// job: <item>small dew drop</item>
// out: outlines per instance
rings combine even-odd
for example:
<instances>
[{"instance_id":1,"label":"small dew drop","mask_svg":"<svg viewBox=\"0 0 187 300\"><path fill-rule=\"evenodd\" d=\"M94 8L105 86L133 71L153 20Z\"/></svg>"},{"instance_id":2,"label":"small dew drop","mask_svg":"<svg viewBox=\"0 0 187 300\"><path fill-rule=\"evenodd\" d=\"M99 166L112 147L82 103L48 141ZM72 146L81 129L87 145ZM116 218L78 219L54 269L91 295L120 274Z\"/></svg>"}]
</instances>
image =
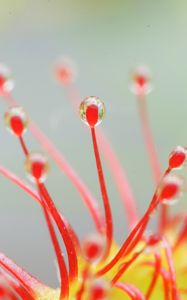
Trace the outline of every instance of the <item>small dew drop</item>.
<instances>
[{"instance_id":1,"label":"small dew drop","mask_svg":"<svg viewBox=\"0 0 187 300\"><path fill-rule=\"evenodd\" d=\"M10 69L7 68L4 64L0 64L0 95L4 95L10 92L11 92L15 85L15 84L11 76L11 72Z\"/></svg>"},{"instance_id":2,"label":"small dew drop","mask_svg":"<svg viewBox=\"0 0 187 300\"><path fill-rule=\"evenodd\" d=\"M47 157L42 153L36 152L31 152L27 157L25 163L25 168L28 175L28 177L32 182L37 183L43 183L46 181L48 173L49 168L48 161Z\"/></svg>"},{"instance_id":3,"label":"small dew drop","mask_svg":"<svg viewBox=\"0 0 187 300\"><path fill-rule=\"evenodd\" d=\"M69 85L74 82L77 76L76 75L76 67L72 60L70 58L66 57L60 57L56 62L54 66L54 70L56 79L61 83L66 86Z\"/></svg>"},{"instance_id":4,"label":"small dew drop","mask_svg":"<svg viewBox=\"0 0 187 300\"><path fill-rule=\"evenodd\" d=\"M170 169L179 169L183 167L186 161L187 155L187 151L184 147L180 146L177 146L171 153L169 157L169 165Z\"/></svg>"},{"instance_id":5,"label":"small dew drop","mask_svg":"<svg viewBox=\"0 0 187 300\"><path fill-rule=\"evenodd\" d=\"M109 295L110 293L111 287L109 283L103 279L99 278L95 278L97 279L92 279L89 285L89 298L87 299L94 300L105 300L109 299Z\"/></svg>"},{"instance_id":6,"label":"small dew drop","mask_svg":"<svg viewBox=\"0 0 187 300\"><path fill-rule=\"evenodd\" d=\"M158 234L149 234L145 239L145 241L147 245L145 251L145 253L150 254L154 253L153 252L158 250L161 244L162 240L161 241L161 236Z\"/></svg>"},{"instance_id":7,"label":"small dew drop","mask_svg":"<svg viewBox=\"0 0 187 300\"><path fill-rule=\"evenodd\" d=\"M145 95L149 94L152 90L151 78L151 74L149 69L148 67L144 65L141 65L137 67L133 73L132 77L132 81L130 87L131 92L138 96Z\"/></svg>"},{"instance_id":8,"label":"small dew drop","mask_svg":"<svg viewBox=\"0 0 187 300\"><path fill-rule=\"evenodd\" d=\"M22 107L11 107L4 115L4 122L7 129L14 135L18 136L22 136L26 131L28 127L29 121L28 117L26 113L23 109Z\"/></svg>"},{"instance_id":9,"label":"small dew drop","mask_svg":"<svg viewBox=\"0 0 187 300\"><path fill-rule=\"evenodd\" d=\"M105 246L106 246L104 237L99 234L97 234L95 233L88 236L83 242L82 250L83 252L84 258L90 262L97 263L99 262L103 255L105 250Z\"/></svg>"},{"instance_id":10,"label":"small dew drop","mask_svg":"<svg viewBox=\"0 0 187 300\"><path fill-rule=\"evenodd\" d=\"M105 106L103 102L99 97L93 96L89 96L82 101L80 105L80 116L81 118L84 123L92 128L100 124L102 121L105 115Z\"/></svg>"},{"instance_id":11,"label":"small dew drop","mask_svg":"<svg viewBox=\"0 0 187 300\"><path fill-rule=\"evenodd\" d=\"M168 175L166 176L165 176L161 183L159 188L158 191L160 199L161 202L167 205L172 205L176 203L177 202L180 195L182 193L183 179L175 175Z\"/></svg>"}]
</instances>

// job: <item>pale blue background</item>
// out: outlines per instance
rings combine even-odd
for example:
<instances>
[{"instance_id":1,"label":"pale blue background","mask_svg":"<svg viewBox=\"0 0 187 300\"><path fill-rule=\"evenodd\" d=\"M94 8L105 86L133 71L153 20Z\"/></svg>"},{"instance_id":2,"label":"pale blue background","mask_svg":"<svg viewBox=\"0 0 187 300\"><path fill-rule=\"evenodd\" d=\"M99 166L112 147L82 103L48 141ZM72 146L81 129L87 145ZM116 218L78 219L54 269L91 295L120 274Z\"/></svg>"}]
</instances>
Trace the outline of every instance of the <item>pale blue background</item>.
<instances>
[{"instance_id":1,"label":"pale blue background","mask_svg":"<svg viewBox=\"0 0 187 300\"><path fill-rule=\"evenodd\" d=\"M143 212L153 192L151 173L141 135L135 100L129 91L129 78L131 70L138 63L147 63L152 70L155 89L148 99L151 122L159 155L164 167L166 167L168 154L172 148L178 144L186 144L187 136L187 122L186 118L187 98L187 67L186 63L187 51L187 5L185 0L155 1L151 0L107 1L66 0L13 0L0 0L0 61L6 63L13 69L16 80L14 95L55 143L85 180L95 195L100 197L90 140L84 126L74 113L62 88L54 81L52 67L56 57L62 54L68 55L78 64L78 84L82 97L95 94L103 98L107 108L107 116L102 126L114 145L122 165L126 168L136 196L139 209ZM56 285L56 271L54 267L54 258L47 231L39 207L15 187L7 182L4 178L0 178L0 249L28 270L46 282ZM89 217L77 194L64 176L51 162L51 171L47 184L57 203L82 237L92 226ZM1 121L0 130L0 162L21 175L25 176L23 169L23 157L16 139L7 133ZM106 168L107 182L116 223L115 231L119 241L125 236L126 228L123 210L109 173ZM40 149L28 134L27 139L32 149ZM4 113L5 107L2 103L0 109L1 119ZM58 120L56 127L51 121L57 114ZM185 196L182 205L185 206Z\"/></svg>"}]
</instances>

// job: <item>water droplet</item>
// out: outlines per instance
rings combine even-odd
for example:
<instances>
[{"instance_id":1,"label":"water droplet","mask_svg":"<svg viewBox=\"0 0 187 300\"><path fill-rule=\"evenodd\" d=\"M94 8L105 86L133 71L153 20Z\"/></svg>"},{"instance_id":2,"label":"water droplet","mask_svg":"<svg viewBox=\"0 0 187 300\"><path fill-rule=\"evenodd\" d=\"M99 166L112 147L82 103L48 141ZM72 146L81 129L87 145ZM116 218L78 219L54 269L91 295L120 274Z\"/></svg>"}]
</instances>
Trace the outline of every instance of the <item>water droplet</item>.
<instances>
[{"instance_id":1,"label":"water droplet","mask_svg":"<svg viewBox=\"0 0 187 300\"><path fill-rule=\"evenodd\" d=\"M154 253L153 252L158 250L161 245L162 239L161 241L161 236L158 234L149 234L149 235L145 237L145 241L147 245L145 251L145 253L150 254Z\"/></svg>"},{"instance_id":2,"label":"water droplet","mask_svg":"<svg viewBox=\"0 0 187 300\"><path fill-rule=\"evenodd\" d=\"M7 94L7 93L11 92L14 87L15 84L11 77L11 72L4 64L0 64L0 94L3 95Z\"/></svg>"},{"instance_id":3,"label":"water droplet","mask_svg":"<svg viewBox=\"0 0 187 300\"><path fill-rule=\"evenodd\" d=\"M180 146L177 146L171 153L169 157L169 167L172 169L180 169L183 165L184 167L184 164L186 160L187 155L187 151L184 147Z\"/></svg>"},{"instance_id":4,"label":"water droplet","mask_svg":"<svg viewBox=\"0 0 187 300\"><path fill-rule=\"evenodd\" d=\"M72 60L70 58L66 57L60 57L56 62L54 67L55 75L58 81L63 84L66 85L68 85L75 81L76 77L76 67Z\"/></svg>"},{"instance_id":5,"label":"water droplet","mask_svg":"<svg viewBox=\"0 0 187 300\"><path fill-rule=\"evenodd\" d=\"M183 180L183 179L175 175L168 175L163 178L163 179L158 190L159 195L160 199L161 202L168 205L172 205L176 203L178 199L178 198L182 192Z\"/></svg>"},{"instance_id":6,"label":"water droplet","mask_svg":"<svg viewBox=\"0 0 187 300\"><path fill-rule=\"evenodd\" d=\"M105 115L105 108L104 104L101 99L95 96L89 96L81 102L80 107L80 116L83 122L89 126L92 127L94 127L100 124L102 121Z\"/></svg>"},{"instance_id":7,"label":"water droplet","mask_svg":"<svg viewBox=\"0 0 187 300\"><path fill-rule=\"evenodd\" d=\"M89 235L85 240L84 240L82 248L83 254L84 256L89 262L98 263L102 257L104 253L106 244L105 241L104 237L99 234L95 234L97 233Z\"/></svg>"},{"instance_id":8,"label":"water droplet","mask_svg":"<svg viewBox=\"0 0 187 300\"><path fill-rule=\"evenodd\" d=\"M47 179L48 170L49 170L48 160L46 156L42 153L36 152L31 152L26 159L25 163L25 167L29 178L32 182L37 183L37 182L42 183Z\"/></svg>"},{"instance_id":9,"label":"water droplet","mask_svg":"<svg viewBox=\"0 0 187 300\"><path fill-rule=\"evenodd\" d=\"M11 107L4 115L4 121L5 125L10 132L14 135L18 136L22 136L26 131L28 127L29 122L27 114L25 112L22 107Z\"/></svg>"},{"instance_id":10,"label":"water droplet","mask_svg":"<svg viewBox=\"0 0 187 300\"><path fill-rule=\"evenodd\" d=\"M136 68L137 69L133 72L132 81L130 88L131 92L138 96L145 95L149 94L152 90L151 79L151 75L150 71L147 66L141 65Z\"/></svg>"},{"instance_id":11,"label":"water droplet","mask_svg":"<svg viewBox=\"0 0 187 300\"><path fill-rule=\"evenodd\" d=\"M105 300L109 299L109 295L111 288L110 284L106 281L104 279L98 278L97 279L93 279L90 281L89 288L89 299L92 300Z\"/></svg>"}]
</instances>

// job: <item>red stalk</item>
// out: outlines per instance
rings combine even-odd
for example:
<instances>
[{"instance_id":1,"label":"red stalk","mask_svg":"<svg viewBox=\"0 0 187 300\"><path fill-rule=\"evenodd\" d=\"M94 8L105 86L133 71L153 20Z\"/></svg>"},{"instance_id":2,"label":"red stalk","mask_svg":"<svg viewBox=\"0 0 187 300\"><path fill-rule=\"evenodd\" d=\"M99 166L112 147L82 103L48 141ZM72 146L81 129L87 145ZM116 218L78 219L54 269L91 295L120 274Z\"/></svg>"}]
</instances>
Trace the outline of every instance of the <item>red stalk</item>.
<instances>
[{"instance_id":1,"label":"red stalk","mask_svg":"<svg viewBox=\"0 0 187 300\"><path fill-rule=\"evenodd\" d=\"M0 265L6 270L15 278L17 279L21 286L23 286L25 289L34 300L35 298L35 296L39 294L41 289L45 288L42 284L33 277L27 273L13 262L13 261L8 258L2 253L0 253Z\"/></svg>"},{"instance_id":2,"label":"red stalk","mask_svg":"<svg viewBox=\"0 0 187 300\"><path fill-rule=\"evenodd\" d=\"M128 252L129 248L129 247L134 240L134 238L136 235L137 234L135 246L141 238L149 221L150 216L157 206L159 202L159 198L157 195L157 189L148 208L146 212L142 218L131 232L117 253L111 261L100 270L97 273L97 275L102 275L106 273L115 266L118 261Z\"/></svg>"},{"instance_id":3,"label":"red stalk","mask_svg":"<svg viewBox=\"0 0 187 300\"><path fill-rule=\"evenodd\" d=\"M152 279L146 294L146 298L147 300L150 299L151 296L154 288L157 282L161 267L161 258L159 253L157 251L155 254L155 265L154 263L155 268L153 274Z\"/></svg>"},{"instance_id":4,"label":"red stalk","mask_svg":"<svg viewBox=\"0 0 187 300\"><path fill-rule=\"evenodd\" d=\"M48 211L47 207L42 195L39 182L37 182L37 184L40 196L41 204L45 218L47 224L51 239L58 263L60 274L61 279L60 296L60 300L67 299L68 299L69 293L69 279L65 263L61 249L52 223ZM29 152L27 147L22 137L23 136L19 137L20 144L26 157L28 156Z\"/></svg>"},{"instance_id":5,"label":"red stalk","mask_svg":"<svg viewBox=\"0 0 187 300\"><path fill-rule=\"evenodd\" d=\"M145 95L140 94L138 97L138 102L137 100L139 112L142 125L144 140L148 153L151 166L155 182L156 186L157 185L160 179L161 175L160 167L158 158L155 146L154 141L151 130L147 111ZM165 224L167 224L168 214L168 207L165 205L161 205L161 215L160 220L161 224L158 226L163 229L164 229Z\"/></svg>"},{"instance_id":6,"label":"red stalk","mask_svg":"<svg viewBox=\"0 0 187 300\"><path fill-rule=\"evenodd\" d=\"M1 270L0 272L0 276L4 279L2 280L5 281L5 288L6 292L10 298L12 300L16 300L18 299L16 295L18 295L22 298L20 299L30 300L34 300L34 299L19 283L14 280L3 270ZM4 288L0 288L0 290L2 289ZM1 293L0 296L1 298ZM8 288L8 292L7 290Z\"/></svg>"},{"instance_id":7,"label":"red stalk","mask_svg":"<svg viewBox=\"0 0 187 300\"><path fill-rule=\"evenodd\" d=\"M40 184L39 187L40 192L51 214L55 220L62 238L66 247L67 252L68 256L69 266L69 277L70 281L77 279L78 275L78 265L77 256L75 248L75 246L64 221L63 220L59 212L44 185L45 184Z\"/></svg>"},{"instance_id":8,"label":"red stalk","mask_svg":"<svg viewBox=\"0 0 187 300\"><path fill-rule=\"evenodd\" d=\"M144 95L139 95L138 98L138 102L137 100L139 112L142 125L144 140L148 153L151 166L155 182L156 186L157 185L159 181L161 176L161 172L157 154L153 138L148 117L147 109L146 104L146 100Z\"/></svg>"},{"instance_id":9,"label":"red stalk","mask_svg":"<svg viewBox=\"0 0 187 300\"><path fill-rule=\"evenodd\" d=\"M118 282L118 283L115 284L115 287L121 290L131 298L129 299L136 300L137 300L137 297L134 291L126 284Z\"/></svg>"},{"instance_id":10,"label":"red stalk","mask_svg":"<svg viewBox=\"0 0 187 300\"><path fill-rule=\"evenodd\" d=\"M120 269L114 277L111 282L112 285L115 285L117 281L122 277L125 272L132 264L143 252L145 249L145 247L143 247L143 249L133 254L132 258L128 261L123 264L121 268L120 266Z\"/></svg>"},{"instance_id":11,"label":"red stalk","mask_svg":"<svg viewBox=\"0 0 187 300\"><path fill-rule=\"evenodd\" d=\"M52 215L53 213L57 216L56 217L55 219L60 232L66 247L69 263L70 281L71 281L77 278L78 274L78 265L76 252L75 247L67 228L61 216L56 208L54 203L47 191L47 190L43 184L38 183L38 185L39 191L43 201L40 203L44 202L44 205L42 205L43 210L44 209L45 204L49 209ZM21 147L22 147L25 154L27 156L29 152L23 139L24 138L20 139ZM48 226L50 230L50 234L52 234L50 225L49 223ZM65 267L59 265L59 269L60 267L64 268ZM54 247L56 251L56 246L54 243ZM46 219L48 223L50 220ZM52 235L52 242L54 237ZM54 242L58 241L54 239ZM66 287L67 285L66 279Z\"/></svg>"},{"instance_id":12,"label":"red stalk","mask_svg":"<svg viewBox=\"0 0 187 300\"><path fill-rule=\"evenodd\" d=\"M102 198L104 206L105 215L106 233L107 242L106 251L106 257L107 257L110 251L111 246L113 237L113 225L111 209L105 182L100 156L95 132L95 128L93 127L91 127L92 140L96 163L99 181Z\"/></svg>"},{"instance_id":13,"label":"red stalk","mask_svg":"<svg viewBox=\"0 0 187 300\"><path fill-rule=\"evenodd\" d=\"M166 258L169 270L170 279L171 285L171 292L172 300L178 300L180 299L179 294L177 287L176 280L176 274L174 265L173 260L172 254L172 250L170 246L170 245L166 239L166 238L163 239L164 245Z\"/></svg>"},{"instance_id":14,"label":"red stalk","mask_svg":"<svg viewBox=\"0 0 187 300\"><path fill-rule=\"evenodd\" d=\"M29 153L27 148L25 144L22 136L20 136L19 139L21 147L25 156L27 156Z\"/></svg>"},{"instance_id":15,"label":"red stalk","mask_svg":"<svg viewBox=\"0 0 187 300\"><path fill-rule=\"evenodd\" d=\"M30 196L35 200L41 205L42 205L41 200L38 194L24 179L20 178L13 173L6 169L5 167L1 166L0 167L0 174L4 176L6 178L11 181L19 187ZM66 225L66 226L73 241L77 249L80 249L79 241L77 235L65 219L61 215L61 217ZM55 216L51 214L52 217L57 225L58 226L56 218L53 217ZM60 232L60 229L59 230Z\"/></svg>"},{"instance_id":16,"label":"red stalk","mask_svg":"<svg viewBox=\"0 0 187 300\"><path fill-rule=\"evenodd\" d=\"M169 290L170 283L170 279L168 275L168 271L167 273L166 270L162 268L161 268L159 272L159 275L162 276L164 288L164 296L165 300L169 300L170 298L170 288ZM144 262L143 265L150 266L155 268L155 262Z\"/></svg>"},{"instance_id":17,"label":"red stalk","mask_svg":"<svg viewBox=\"0 0 187 300\"><path fill-rule=\"evenodd\" d=\"M173 248L173 251L176 251L180 244L186 239L187 235L187 218L186 216L184 222L183 220L184 224L183 227L180 232L179 235L178 235Z\"/></svg>"},{"instance_id":18,"label":"red stalk","mask_svg":"<svg viewBox=\"0 0 187 300\"><path fill-rule=\"evenodd\" d=\"M85 203L89 210L95 224L99 232L103 232L103 223L97 203L95 199L91 194L81 179L77 174L75 171L65 159L62 155L48 138L38 127L31 119L29 128L31 132L36 139L49 154L54 160L58 166L66 175L70 180L78 191ZM4 97L7 103L11 106L13 105L13 106L17 105L17 102L12 98L11 94L5 94Z\"/></svg>"},{"instance_id":19,"label":"red stalk","mask_svg":"<svg viewBox=\"0 0 187 300\"><path fill-rule=\"evenodd\" d=\"M120 283L122 282L117 282L115 285L116 287L120 289L131 297L131 299L136 300L146 300L146 299L142 293L134 286L130 284Z\"/></svg>"},{"instance_id":20,"label":"red stalk","mask_svg":"<svg viewBox=\"0 0 187 300\"><path fill-rule=\"evenodd\" d=\"M81 300L83 296L85 289L86 280L87 280L89 273L89 268L87 267L83 270L82 275L82 281L81 286L76 295L76 300Z\"/></svg>"},{"instance_id":21,"label":"red stalk","mask_svg":"<svg viewBox=\"0 0 187 300\"><path fill-rule=\"evenodd\" d=\"M41 200L43 204L42 206L44 215L45 217L48 228L52 242L56 255L56 256L58 263L60 274L61 281L60 292L60 296L59 300L68 299L69 293L69 280L67 271L62 251L55 233L52 222L49 215L48 210L44 201L43 202L43 197L41 193ZM38 182L38 188L40 192L40 185Z\"/></svg>"},{"instance_id":22,"label":"red stalk","mask_svg":"<svg viewBox=\"0 0 187 300\"><path fill-rule=\"evenodd\" d=\"M131 230L138 220L138 215L134 197L132 190L127 177L118 159L112 146L107 137L101 128L97 128L97 133L98 141L104 158L107 162L113 178L124 206L128 225L129 229ZM66 88L67 95L76 111L81 99L80 94L77 90L75 86L69 84Z\"/></svg>"}]
</instances>

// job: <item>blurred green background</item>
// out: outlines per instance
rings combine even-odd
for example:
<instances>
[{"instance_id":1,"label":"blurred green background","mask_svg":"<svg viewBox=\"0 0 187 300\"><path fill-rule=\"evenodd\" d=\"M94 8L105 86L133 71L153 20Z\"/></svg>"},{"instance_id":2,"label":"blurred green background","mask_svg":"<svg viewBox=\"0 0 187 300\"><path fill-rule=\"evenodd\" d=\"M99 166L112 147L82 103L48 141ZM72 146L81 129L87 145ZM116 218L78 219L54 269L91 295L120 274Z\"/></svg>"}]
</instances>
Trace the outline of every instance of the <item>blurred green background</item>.
<instances>
[{"instance_id":1,"label":"blurred green background","mask_svg":"<svg viewBox=\"0 0 187 300\"><path fill-rule=\"evenodd\" d=\"M187 45L187 2L183 0L140 0L107 1L71 0L0 0L0 62L6 63L14 72L16 87L13 95L29 112L33 118L61 150L85 181L96 196L100 199L99 189L94 162L90 139L85 127L74 112L63 89L55 81L52 71L53 63L59 55L67 55L75 61L78 71L77 83L82 97L90 95L97 95L104 99L107 109L107 116L102 126L113 144L122 165L126 169L136 197L139 210L143 213L154 190L150 168L142 139L141 130L134 97L129 91L130 72L138 63L145 63L152 69L154 90L149 96L148 107L158 152L163 170L167 164L167 157L172 148L179 144L186 145L187 72L186 67ZM56 286L57 283L53 252L40 208L30 199L4 178L0 178L0 249L31 272L49 284ZM94 227L79 196L67 179L51 161L51 170L47 185L57 204L76 229L81 237ZM1 121L0 130L1 151L0 162L24 177L22 153L16 139L7 133ZM126 225L122 206L108 170L104 165L115 221L115 231L118 241L122 241L126 233ZM40 149L29 134L25 137L32 149ZM2 100L0 107L1 120L6 109ZM180 206L185 206L185 196Z\"/></svg>"}]
</instances>

